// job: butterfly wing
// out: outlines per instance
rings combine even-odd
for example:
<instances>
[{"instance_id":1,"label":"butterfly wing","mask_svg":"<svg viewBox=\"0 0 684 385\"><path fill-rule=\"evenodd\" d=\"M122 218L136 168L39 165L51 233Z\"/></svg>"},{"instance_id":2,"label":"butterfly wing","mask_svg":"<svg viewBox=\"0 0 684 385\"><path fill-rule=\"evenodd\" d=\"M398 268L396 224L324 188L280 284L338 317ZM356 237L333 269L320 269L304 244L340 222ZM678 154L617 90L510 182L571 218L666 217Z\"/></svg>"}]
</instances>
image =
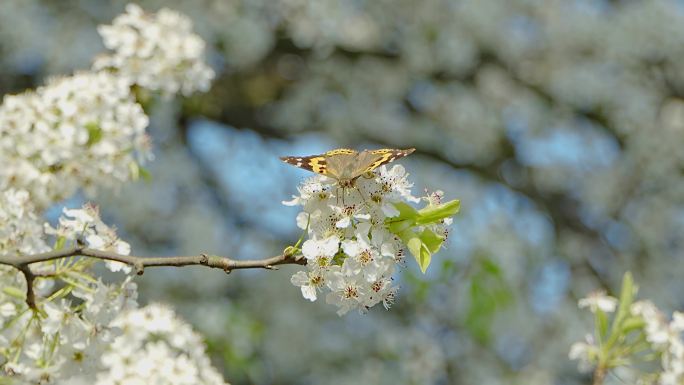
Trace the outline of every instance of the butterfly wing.
<instances>
[{"instance_id":1,"label":"butterfly wing","mask_svg":"<svg viewBox=\"0 0 684 385\"><path fill-rule=\"evenodd\" d=\"M359 154L357 151L349 149L335 149L325 153L327 165L326 175L340 181L344 181L348 180L348 170L351 165L353 165Z\"/></svg>"},{"instance_id":2,"label":"butterfly wing","mask_svg":"<svg viewBox=\"0 0 684 385\"><path fill-rule=\"evenodd\" d=\"M280 159L286 163L315 173L326 175L327 168L327 164L325 154L319 154L321 155L303 156L293 156L281 157Z\"/></svg>"},{"instance_id":3,"label":"butterfly wing","mask_svg":"<svg viewBox=\"0 0 684 385\"><path fill-rule=\"evenodd\" d=\"M403 149L389 149L367 150L360 152L350 149L343 149L330 150L324 154L296 157L298 156L280 157L283 161L294 166L333 178L339 181L352 181L365 173L370 172L382 165L390 163L397 159L404 157L414 152L415 148Z\"/></svg>"},{"instance_id":4,"label":"butterfly wing","mask_svg":"<svg viewBox=\"0 0 684 385\"><path fill-rule=\"evenodd\" d=\"M353 159L350 160L339 166L338 180L351 181L368 172L372 171L376 168L412 153L415 149L411 148L406 150L392 149L366 150L354 155Z\"/></svg>"},{"instance_id":5,"label":"butterfly wing","mask_svg":"<svg viewBox=\"0 0 684 385\"><path fill-rule=\"evenodd\" d=\"M308 156L297 156L281 157L280 159L289 164L316 173L328 176L339 180L346 163L349 163L349 160L355 158L358 153L357 151L343 148L329 151L323 154Z\"/></svg>"},{"instance_id":6,"label":"butterfly wing","mask_svg":"<svg viewBox=\"0 0 684 385\"><path fill-rule=\"evenodd\" d=\"M372 171L381 166L392 162L398 159L409 155L415 151L415 148L410 148L408 149L389 149L365 150L360 154L356 172L360 175Z\"/></svg>"}]
</instances>

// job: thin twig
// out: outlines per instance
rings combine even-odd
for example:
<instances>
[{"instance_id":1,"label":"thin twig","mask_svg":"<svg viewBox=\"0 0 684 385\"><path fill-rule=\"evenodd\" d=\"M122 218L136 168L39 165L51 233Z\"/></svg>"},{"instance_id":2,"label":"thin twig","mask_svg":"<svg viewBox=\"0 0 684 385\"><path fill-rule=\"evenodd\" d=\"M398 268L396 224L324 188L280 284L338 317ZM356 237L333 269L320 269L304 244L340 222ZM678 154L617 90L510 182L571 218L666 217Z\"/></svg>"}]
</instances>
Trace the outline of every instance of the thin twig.
<instances>
[{"instance_id":1,"label":"thin twig","mask_svg":"<svg viewBox=\"0 0 684 385\"><path fill-rule=\"evenodd\" d=\"M227 257L204 254L191 256L147 257L121 254L78 246L43 253L30 255L0 255L0 264L12 266L22 272L25 276L27 285L26 302L32 309L36 308L35 294L33 288L33 283L37 275L30 269L29 265L36 263L74 256L80 256L112 261L122 262L133 267L138 275L142 275L146 267L171 266L176 267L198 265L221 269L228 273L233 270L259 268L275 270L277 265L290 264L306 265L306 261L303 257L285 254L258 260L235 260Z\"/></svg>"}]
</instances>

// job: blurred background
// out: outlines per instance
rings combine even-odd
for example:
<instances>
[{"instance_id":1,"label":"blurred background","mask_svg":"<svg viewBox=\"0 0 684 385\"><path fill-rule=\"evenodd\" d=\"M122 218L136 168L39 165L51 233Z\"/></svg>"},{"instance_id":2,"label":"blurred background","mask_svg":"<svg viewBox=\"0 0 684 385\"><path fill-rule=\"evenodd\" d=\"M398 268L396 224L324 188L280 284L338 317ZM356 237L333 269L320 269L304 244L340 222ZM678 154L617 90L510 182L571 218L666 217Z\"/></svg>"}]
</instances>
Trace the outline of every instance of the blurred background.
<instances>
[{"instance_id":1,"label":"blurred background","mask_svg":"<svg viewBox=\"0 0 684 385\"><path fill-rule=\"evenodd\" d=\"M248 259L275 255L299 236L295 223L296 208L283 206L307 173L281 163L277 156L314 154L333 148L417 147L415 154L401 161L412 175L415 191L444 189L447 199L461 199L462 211L455 219L448 247L437 255L425 276L411 259L398 278L401 288L395 307L341 317L325 302L309 303L289 281L296 267L284 267L279 271L239 271L230 275L201 268L157 269L140 277L142 302L169 302L206 337L213 362L232 384L590 384L567 357L570 346L593 328L590 313L577 311L576 300L596 288L614 292L624 271L633 271L641 294L665 310L683 309L684 179L684 2L675 0L429 0L418 2L410 0L171 0L138 2L149 12L166 6L189 15L208 46L208 60L219 76L208 93L182 100L158 101L150 110L156 159L147 166L153 177L97 197L107 223L114 223L137 255L218 253ZM41 85L47 77L89 68L93 56L105 50L95 28L123 12L126 1L65 0L0 0L0 94L15 93ZM79 207L81 197L64 204Z\"/></svg>"}]
</instances>

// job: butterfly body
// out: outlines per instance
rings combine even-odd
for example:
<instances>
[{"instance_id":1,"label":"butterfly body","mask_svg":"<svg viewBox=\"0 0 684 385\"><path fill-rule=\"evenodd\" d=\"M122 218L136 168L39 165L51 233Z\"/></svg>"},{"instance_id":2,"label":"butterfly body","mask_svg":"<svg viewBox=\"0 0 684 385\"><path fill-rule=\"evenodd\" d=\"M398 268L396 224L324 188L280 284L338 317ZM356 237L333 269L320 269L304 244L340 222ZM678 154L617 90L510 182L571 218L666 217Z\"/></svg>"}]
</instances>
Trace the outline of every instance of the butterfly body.
<instances>
[{"instance_id":1,"label":"butterfly body","mask_svg":"<svg viewBox=\"0 0 684 385\"><path fill-rule=\"evenodd\" d=\"M344 188L349 187L353 187L356 179L382 165L392 162L397 159L411 154L415 149L412 148L408 149L388 149L368 150L358 151L350 149L335 149L319 155L296 157L297 156L281 157L283 161L294 166L327 176L337 180L339 186Z\"/></svg>"}]
</instances>

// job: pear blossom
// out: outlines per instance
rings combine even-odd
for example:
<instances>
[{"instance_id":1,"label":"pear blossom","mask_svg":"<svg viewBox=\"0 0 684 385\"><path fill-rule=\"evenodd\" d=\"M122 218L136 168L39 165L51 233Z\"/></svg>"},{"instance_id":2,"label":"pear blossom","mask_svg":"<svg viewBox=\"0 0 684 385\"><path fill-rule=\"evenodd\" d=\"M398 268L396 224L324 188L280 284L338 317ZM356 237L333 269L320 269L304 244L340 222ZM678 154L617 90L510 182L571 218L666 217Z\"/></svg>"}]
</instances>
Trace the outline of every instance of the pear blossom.
<instances>
[{"instance_id":1,"label":"pear blossom","mask_svg":"<svg viewBox=\"0 0 684 385\"><path fill-rule=\"evenodd\" d=\"M92 196L98 188L114 187L121 183L137 177L137 167L150 158L150 142L144 131L148 124L148 118L140 105L136 103L128 84L120 78L110 73L79 72L72 76L50 79L45 86L21 94L4 96L0 109L0 189L4 190L9 187L20 188L29 192L35 205L41 209L56 201L67 198L80 189Z\"/></svg>"},{"instance_id":2,"label":"pear blossom","mask_svg":"<svg viewBox=\"0 0 684 385\"><path fill-rule=\"evenodd\" d=\"M71 290L65 291L54 285L41 285L52 293L41 297L38 301L39 312L30 311L23 299L8 295L6 290L0 291L0 327L4 331L0 337L0 357L4 362L0 367L3 373L18 383L60 384L65 382L98 384L135 383L176 384L226 384L219 373L211 366L200 337L169 309L161 305L152 305L138 310L137 287L130 275L118 283L107 283L89 276L88 265L76 259L66 263L44 263L52 275L41 280L51 281L63 279ZM33 231L43 230L46 234L55 236L67 245L78 244L128 254L131 248L116 236L115 231L101 220L96 206L86 205L80 209L65 209L57 227L33 225ZM4 288L16 287L19 291L25 290L25 280L14 269L0 265L0 284ZM0 205L0 212L8 221L35 220L30 214L10 205ZM11 191L0 195L0 199L10 198L12 202L30 207L24 195ZM29 245L35 243L31 237L23 237ZM27 249L17 244L17 250Z\"/></svg>"},{"instance_id":3,"label":"pear blossom","mask_svg":"<svg viewBox=\"0 0 684 385\"><path fill-rule=\"evenodd\" d=\"M332 259L338 251L340 241L338 236L334 235L328 238L319 240L317 239L309 239L303 243L302 250L304 257L313 262L316 266L323 267L330 265Z\"/></svg>"},{"instance_id":4,"label":"pear blossom","mask_svg":"<svg viewBox=\"0 0 684 385\"><path fill-rule=\"evenodd\" d=\"M607 313L611 313L615 311L618 302L616 298L606 295L606 293L602 291L593 292L588 297L578 300L578 306L580 309L588 307L593 314L598 310L600 310Z\"/></svg>"},{"instance_id":5,"label":"pear blossom","mask_svg":"<svg viewBox=\"0 0 684 385\"><path fill-rule=\"evenodd\" d=\"M162 81L167 88L186 94L196 89L206 89L214 73L199 59L205 43L190 31L191 25L186 17L169 10L162 10L153 21L132 4L127 26L134 29L122 34L103 32L106 46L123 48L122 53L145 58L144 74L133 82L122 67L115 71L78 72L72 76L52 78L36 90L3 97L0 111L0 255L36 254L71 246L80 246L127 255L131 253L130 245L118 237L115 230L102 221L97 207L89 204L77 209L65 208L55 227L42 221L40 213L47 207L81 190L91 197L102 187L117 187L120 183L137 178L141 172L140 165L150 158L150 143L145 131L149 119L130 91L133 84L154 86L154 81ZM35 277L33 282L13 267L0 265L0 373L6 381L19 384L148 384L225 384L224 380L210 364L200 338L169 310L159 307L137 309L137 286L129 275L112 283L93 276L94 259L71 257L34 263L29 266ZM130 272L130 265L106 260L105 265L112 271ZM144 316L134 329L122 318L132 314ZM35 300L30 309L27 303L27 282L32 284ZM110 69L116 57L100 61ZM145 22L136 26L136 17ZM124 366L109 365L116 361ZM166 49L159 49L160 40Z\"/></svg>"},{"instance_id":6,"label":"pear blossom","mask_svg":"<svg viewBox=\"0 0 684 385\"><path fill-rule=\"evenodd\" d=\"M115 18L111 25L101 25L98 29L106 47L114 52L109 55L103 55L96 59L92 67L97 70L110 69L130 85L135 84L153 91L160 91L165 97L180 93L187 96L196 91L207 91L215 74L203 61L205 42L197 35L192 32L192 22L187 16L164 7L156 13L145 13L137 4L127 4L125 13Z\"/></svg>"},{"instance_id":7,"label":"pear blossom","mask_svg":"<svg viewBox=\"0 0 684 385\"><path fill-rule=\"evenodd\" d=\"M661 385L681 385L684 381L684 341L682 334L684 330L684 315L680 312L674 312L670 321L650 300L639 300L629 305L627 314L623 314L622 327L612 328L609 333L619 333L615 336L610 334L600 341L612 341L619 340L622 345L614 346L594 342L592 335L587 335L586 340L574 343L570 349L569 355L570 359L579 361L578 366L579 370L585 372L589 371L598 364L604 365L608 362L609 367L624 365L642 360L646 362L653 360L659 361L660 371L643 373L637 383L649 383ZM596 292L579 301L581 308L587 308L594 313L598 310L606 312L614 312L617 305L617 299L608 296L603 292ZM605 331L600 331L598 322L596 335L604 336ZM634 287L629 283L628 288Z\"/></svg>"},{"instance_id":8,"label":"pear blossom","mask_svg":"<svg viewBox=\"0 0 684 385\"><path fill-rule=\"evenodd\" d=\"M291 277L291 283L296 286L300 287L304 298L314 302L317 298L317 292L320 291L325 284L325 275L319 270L311 270L307 272L299 271Z\"/></svg>"},{"instance_id":9,"label":"pear blossom","mask_svg":"<svg viewBox=\"0 0 684 385\"><path fill-rule=\"evenodd\" d=\"M593 338L590 334L585 336L585 341L576 342L571 346L569 354L569 359L574 360L578 360L578 370L581 372L589 372L594 364L599 351L597 346L593 343Z\"/></svg>"},{"instance_id":10,"label":"pear blossom","mask_svg":"<svg viewBox=\"0 0 684 385\"><path fill-rule=\"evenodd\" d=\"M109 227L99 218L99 210L97 206L86 204L80 209L63 209L64 216L59 219L59 228L53 228L47 225L46 232L61 237L66 241L76 242L86 245L91 248L106 251L111 251L116 253L125 255L130 253L130 245L118 238L115 229ZM115 261L104 261L107 268L114 272L121 271L127 274L131 272L131 267L123 263Z\"/></svg>"},{"instance_id":11,"label":"pear blossom","mask_svg":"<svg viewBox=\"0 0 684 385\"><path fill-rule=\"evenodd\" d=\"M160 304L152 304L142 308L123 312L110 324L124 332L119 337L115 338L109 347L101 356L102 369L93 383L97 385L111 385L125 383L191 385L195 384L218 385L226 384L219 373L211 365L201 338L186 322L181 319L167 306Z\"/></svg>"},{"instance_id":12,"label":"pear blossom","mask_svg":"<svg viewBox=\"0 0 684 385\"><path fill-rule=\"evenodd\" d=\"M328 286L331 291L326 297L326 302L338 306L338 315L342 315L353 309L363 309L363 299L368 289L366 283L360 275L352 273L346 264L341 269L331 273L329 278L330 282Z\"/></svg>"},{"instance_id":13,"label":"pear blossom","mask_svg":"<svg viewBox=\"0 0 684 385\"><path fill-rule=\"evenodd\" d=\"M388 309L395 300L398 289L392 282L397 265L403 264L406 246L399 236L390 231L385 219L397 217L400 213L394 204L403 203L418 203L424 200L411 195L412 184L407 179L408 174L402 166L396 165L389 169L384 165L367 175L357 178L352 188L341 188L334 179L319 175L306 179L298 188L298 195L282 203L291 206L301 206L302 210L296 217L297 226L308 234L308 239L303 243L301 251L307 262L306 271L299 271L292 276L291 283L300 288L303 297L311 302L317 300L320 292L329 291L325 296L326 302L338 306L338 314L342 315L352 310L363 312L380 303ZM414 226L418 232L424 229L437 230L435 236L445 240L447 221ZM436 205L440 203L427 202Z\"/></svg>"},{"instance_id":14,"label":"pear blossom","mask_svg":"<svg viewBox=\"0 0 684 385\"><path fill-rule=\"evenodd\" d=\"M0 254L29 253L40 253L50 250L44 238L42 223L35 212L36 209L32 201L30 194L25 190L19 190L14 188L10 188L0 193L0 225Z\"/></svg>"}]
</instances>

